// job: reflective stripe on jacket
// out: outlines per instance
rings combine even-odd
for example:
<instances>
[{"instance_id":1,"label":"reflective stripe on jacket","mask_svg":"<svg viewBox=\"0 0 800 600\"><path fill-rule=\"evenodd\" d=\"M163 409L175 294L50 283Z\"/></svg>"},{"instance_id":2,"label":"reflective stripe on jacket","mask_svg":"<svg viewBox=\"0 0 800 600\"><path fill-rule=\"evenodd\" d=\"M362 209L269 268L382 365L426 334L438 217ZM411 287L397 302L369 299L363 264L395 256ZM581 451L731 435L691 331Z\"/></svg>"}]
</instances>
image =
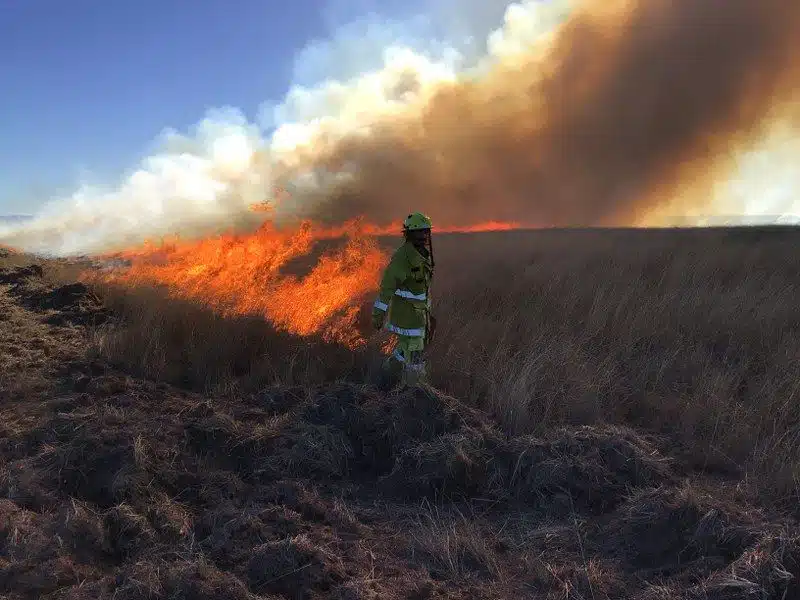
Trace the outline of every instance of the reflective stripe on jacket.
<instances>
[{"instance_id":1,"label":"reflective stripe on jacket","mask_svg":"<svg viewBox=\"0 0 800 600\"><path fill-rule=\"evenodd\" d=\"M415 337L424 337L427 315L431 305L429 291L433 273L429 258L424 257L410 242L406 242L396 250L384 272L380 286L380 291L374 305L374 310L388 312L387 329L397 334Z\"/></svg>"}]
</instances>

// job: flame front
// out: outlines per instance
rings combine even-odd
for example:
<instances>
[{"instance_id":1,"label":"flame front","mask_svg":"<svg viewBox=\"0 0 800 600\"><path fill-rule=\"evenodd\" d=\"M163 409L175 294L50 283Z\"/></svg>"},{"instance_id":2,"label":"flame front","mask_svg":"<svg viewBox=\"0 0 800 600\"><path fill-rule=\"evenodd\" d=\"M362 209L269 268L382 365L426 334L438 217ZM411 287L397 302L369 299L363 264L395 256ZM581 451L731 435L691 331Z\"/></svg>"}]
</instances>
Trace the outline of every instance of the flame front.
<instances>
[{"instance_id":1,"label":"flame front","mask_svg":"<svg viewBox=\"0 0 800 600\"><path fill-rule=\"evenodd\" d=\"M224 315L256 315L265 318L280 330L302 336L320 335L323 339L355 348L367 342L358 325L359 311L365 300L377 291L382 270L389 260L388 251L378 245L377 236L398 236L401 226L379 227L353 221L337 228L319 227L307 221L293 229L278 229L269 221L250 235L228 235L191 242L175 240L147 244L113 256L131 263L128 268L111 271L105 275L106 280L131 286L153 284L165 286L173 297L198 301ZM467 228L443 228L443 231L480 231L513 229L517 224L486 223ZM321 241L338 239L345 243L318 255L314 247ZM300 276L290 273L293 261L303 261L306 273Z\"/></svg>"}]
</instances>

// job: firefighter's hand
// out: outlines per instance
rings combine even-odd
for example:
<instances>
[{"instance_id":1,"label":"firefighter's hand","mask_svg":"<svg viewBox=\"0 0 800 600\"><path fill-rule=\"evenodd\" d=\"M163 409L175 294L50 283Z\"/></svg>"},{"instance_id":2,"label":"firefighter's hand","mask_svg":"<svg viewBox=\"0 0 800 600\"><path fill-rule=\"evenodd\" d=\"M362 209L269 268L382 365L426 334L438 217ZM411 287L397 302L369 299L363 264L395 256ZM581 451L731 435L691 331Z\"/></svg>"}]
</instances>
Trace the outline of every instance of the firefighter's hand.
<instances>
[{"instance_id":1,"label":"firefighter's hand","mask_svg":"<svg viewBox=\"0 0 800 600\"><path fill-rule=\"evenodd\" d=\"M386 313L380 310L374 309L372 313L372 325L375 330L379 330L383 327Z\"/></svg>"}]
</instances>

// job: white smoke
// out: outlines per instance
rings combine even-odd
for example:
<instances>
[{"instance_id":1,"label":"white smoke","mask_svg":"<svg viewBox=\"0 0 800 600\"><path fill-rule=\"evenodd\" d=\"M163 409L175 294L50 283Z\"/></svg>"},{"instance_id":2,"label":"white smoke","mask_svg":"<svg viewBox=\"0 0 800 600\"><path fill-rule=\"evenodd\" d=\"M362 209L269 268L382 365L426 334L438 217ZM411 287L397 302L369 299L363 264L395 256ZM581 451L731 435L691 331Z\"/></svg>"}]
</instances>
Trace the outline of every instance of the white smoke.
<instances>
[{"instance_id":1,"label":"white smoke","mask_svg":"<svg viewBox=\"0 0 800 600\"><path fill-rule=\"evenodd\" d=\"M722 183L716 195L716 206L718 214L725 217L726 210L735 210L740 217L739 222L756 224L767 223L800 224L800 171L797 167L800 154L800 139L797 127L790 121L777 121L762 142L754 149L737 157L736 164L730 179Z\"/></svg>"},{"instance_id":2,"label":"white smoke","mask_svg":"<svg viewBox=\"0 0 800 600\"><path fill-rule=\"evenodd\" d=\"M728 178L719 180L712 191L711 202L696 209L684 206L682 214L663 213L651 215L643 224L649 226L696 226L707 227L757 225L800 225L800 171L796 167L800 151L800 137L796 134L800 128L792 118L782 120L776 118L763 138L753 147L734 155Z\"/></svg>"},{"instance_id":3,"label":"white smoke","mask_svg":"<svg viewBox=\"0 0 800 600\"><path fill-rule=\"evenodd\" d=\"M397 22L365 17L340 28L328 41L311 43L299 56L295 69L295 83L279 106L265 106L253 122L235 108L212 110L187 136L171 130L161 134L160 151L142 161L120 184L104 189L84 185L68 197L50 199L32 221L18 226L0 226L0 240L9 245L31 252L61 255L97 253L176 233L189 237L260 222L263 217L249 209L256 203L271 203L277 218L294 214L343 174L308 170L309 159L344 136L368 130L376 122L422 104L440 85L452 82L469 69L482 68L481 48L499 57L536 40L566 16L568 0L530 1L504 6L505 22L482 26L464 9L484 6L472 1L457 7L442 0L429 15L420 15ZM445 17L452 17L458 9L460 27L453 27ZM475 44L475 33L483 34L484 44Z\"/></svg>"}]
</instances>

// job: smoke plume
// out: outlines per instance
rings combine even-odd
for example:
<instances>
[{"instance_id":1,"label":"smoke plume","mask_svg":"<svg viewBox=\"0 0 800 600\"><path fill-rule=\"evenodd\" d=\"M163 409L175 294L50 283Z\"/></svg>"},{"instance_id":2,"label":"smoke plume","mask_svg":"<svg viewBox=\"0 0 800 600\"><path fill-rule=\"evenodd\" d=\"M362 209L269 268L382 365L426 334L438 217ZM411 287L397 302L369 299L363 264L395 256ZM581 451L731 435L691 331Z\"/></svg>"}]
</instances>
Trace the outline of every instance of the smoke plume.
<instances>
[{"instance_id":1,"label":"smoke plume","mask_svg":"<svg viewBox=\"0 0 800 600\"><path fill-rule=\"evenodd\" d=\"M301 69L304 86L293 87L282 104L265 111L262 129L233 109L208 115L191 138L170 133L162 153L149 159L120 186L108 191L86 190L53 202L29 224L0 230L0 242L30 250L64 253L109 251L157 235L199 236L229 228L252 229L264 216L248 210L253 203L268 202L278 222L306 216L335 224L359 215L379 225L395 222L412 210L424 210L439 224L460 226L485 221L511 221L540 226L656 223L674 214L700 221L703 214L789 212L796 197L798 109L792 101L800 89L800 8L796 0L550 0L530 0L506 6L503 23L477 46L460 39L444 39L418 19L402 23L370 23L368 36L342 35L306 51L318 67ZM354 64L332 80L324 65ZM474 35L477 24L462 13L464 26ZM359 57L357 61L324 60L331 56ZM313 76L324 83L308 85Z\"/></svg>"},{"instance_id":2,"label":"smoke plume","mask_svg":"<svg viewBox=\"0 0 800 600\"><path fill-rule=\"evenodd\" d=\"M556 33L544 55L526 53L499 58L489 73L440 88L419 113L385 123L368 136L353 136L336 145L325 157L326 164L349 168L354 177L317 210L320 216L336 221L361 213L378 222L394 218L405 209L422 208L437 221L461 225L483 220L519 221L536 225L591 225L639 223L666 206L674 212L724 210L725 206L712 207L714 180L730 165L733 156L762 139L777 116L789 117L790 102L800 89L800 4L792 0L644 0L585 2Z\"/></svg>"}]
</instances>

